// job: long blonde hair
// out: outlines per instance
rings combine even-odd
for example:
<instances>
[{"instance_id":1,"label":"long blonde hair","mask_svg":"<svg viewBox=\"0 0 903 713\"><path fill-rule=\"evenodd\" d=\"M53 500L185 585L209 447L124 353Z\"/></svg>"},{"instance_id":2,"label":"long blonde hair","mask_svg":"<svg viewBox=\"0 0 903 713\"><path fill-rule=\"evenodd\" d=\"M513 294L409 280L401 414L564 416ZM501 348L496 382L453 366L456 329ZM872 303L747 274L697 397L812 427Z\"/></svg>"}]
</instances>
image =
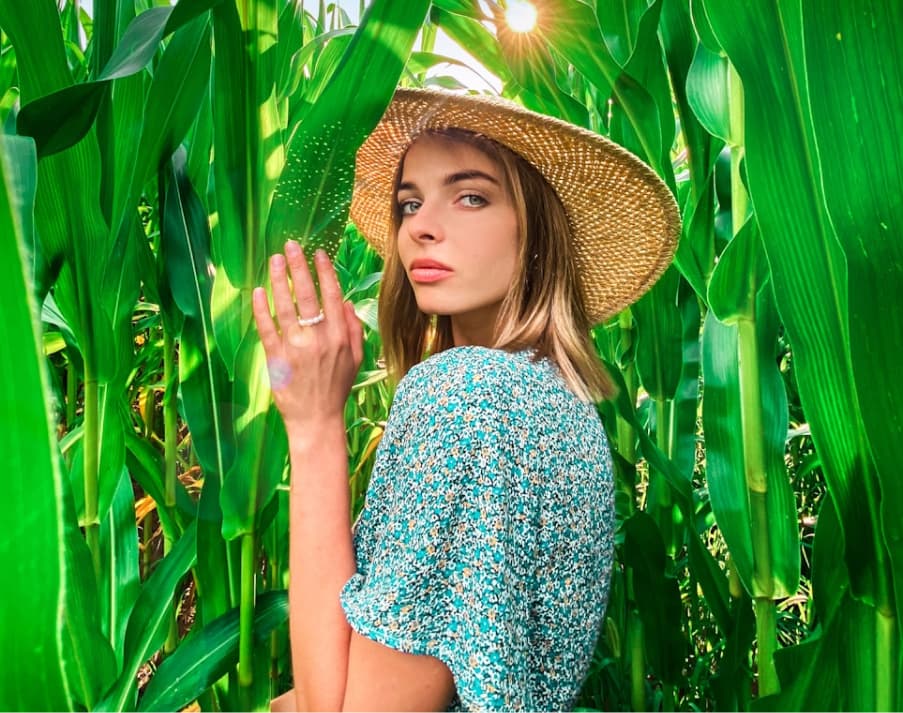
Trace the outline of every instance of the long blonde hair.
<instances>
[{"instance_id":1,"label":"long blonde hair","mask_svg":"<svg viewBox=\"0 0 903 713\"><path fill-rule=\"evenodd\" d=\"M519 233L518 278L511 286L498 313L493 347L509 351L533 348L536 360L548 356L557 366L568 387L583 400L598 401L614 398L617 391L611 378L599 360L589 334L591 326L581 295L570 226L565 209L554 190L532 165L513 151L486 137L464 130L452 128L428 131L429 135L472 146L494 161L501 170L504 184L515 208ZM379 324L387 368L392 379L400 380L412 366L426 357L454 346L450 316L428 316L420 311L394 242L402 220L397 205L394 210L393 239L387 245L387 254L379 304ZM395 178L394 202L404 161L402 156Z\"/></svg>"}]
</instances>

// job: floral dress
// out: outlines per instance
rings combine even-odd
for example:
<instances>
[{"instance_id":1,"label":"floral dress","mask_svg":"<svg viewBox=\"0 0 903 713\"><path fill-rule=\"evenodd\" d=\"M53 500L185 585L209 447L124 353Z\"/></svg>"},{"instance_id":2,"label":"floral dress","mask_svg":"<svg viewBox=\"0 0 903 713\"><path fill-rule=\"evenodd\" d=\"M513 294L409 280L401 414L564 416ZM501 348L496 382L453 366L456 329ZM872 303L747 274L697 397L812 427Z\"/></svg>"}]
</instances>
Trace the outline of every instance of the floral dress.
<instances>
[{"instance_id":1,"label":"floral dress","mask_svg":"<svg viewBox=\"0 0 903 713\"><path fill-rule=\"evenodd\" d=\"M339 597L350 626L360 634L401 652L430 655L443 661L452 673L457 691L448 710L570 710L587 674L607 602L613 554L614 507L611 457L606 436L594 407L570 392L554 366L547 358L534 362L530 351L512 353L481 347L457 347L440 353L413 367L398 385L385 432L378 451L364 507L354 529L357 571L344 586Z\"/></svg>"}]
</instances>

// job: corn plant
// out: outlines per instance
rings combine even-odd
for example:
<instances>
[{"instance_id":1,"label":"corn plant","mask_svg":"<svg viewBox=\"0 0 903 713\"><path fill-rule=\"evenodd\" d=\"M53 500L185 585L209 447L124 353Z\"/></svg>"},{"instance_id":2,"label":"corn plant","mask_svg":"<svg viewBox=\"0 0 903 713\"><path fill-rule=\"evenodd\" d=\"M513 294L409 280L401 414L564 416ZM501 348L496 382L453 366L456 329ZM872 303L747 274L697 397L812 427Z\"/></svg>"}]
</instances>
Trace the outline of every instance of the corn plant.
<instances>
[{"instance_id":1,"label":"corn plant","mask_svg":"<svg viewBox=\"0 0 903 713\"><path fill-rule=\"evenodd\" d=\"M137 668L161 645L160 635L170 634L167 652L176 646L168 598L183 572L193 565L205 635L195 638L213 649L195 661L196 647L174 656L142 701L142 706L184 705L216 683L216 696L233 707L254 708L274 695L268 675L255 676L251 655L284 613L284 591L254 603L261 534L273 521L274 495L285 471L285 436L270 398L256 333L250 328L249 289L264 281L265 258L291 236L334 253L345 224L354 151L386 106L423 16L384 2L369 9L358 31L325 50L323 16L315 29L300 5L268 2L234 4L185 0L174 7L152 7L132 18L128 3L97 2L85 82L73 84L62 43L62 21L49 0L25 11L6 5L0 9L1 24L17 47L28 24L55 27L60 36L48 55L22 48L17 57L22 99L28 101L16 117L19 131L35 137L44 189L54 197L107 209L70 211L75 221L95 218L95 254L106 255L106 262L84 255L85 242L66 232L66 214L52 214L37 194L39 249L38 297L51 287L62 325L72 332L85 368L84 451L73 461L85 475L83 520L101 596L99 607L111 624L89 680L84 675L74 700L87 707L131 708L135 706ZM117 363L107 352L95 352L82 322L114 315L127 333L139 288L154 298L162 313L164 458L123 421L112 425L96 402L93 366L107 370ZM167 543L165 557L139 594L137 588L137 544L125 463L155 500ZM176 482L178 395L192 432L192 449L205 473L201 501L195 509ZM130 334L106 349L119 348L120 368L96 387L114 416L132 352ZM151 255L135 209L143 194L157 207L157 253ZM78 191L67 193L57 166L90 172ZM47 247L54 229L73 246L74 257ZM60 261L80 279L72 287L52 270ZM94 453L120 455L109 468L98 466ZM361 83L368 90L352 98L342 87ZM153 627L139 617L152 604L155 618ZM269 540L286 541L285 518L280 529ZM238 670L229 669L237 635ZM155 63L152 81L142 73L149 61ZM133 279L139 263L146 267L142 282ZM271 51L274 36L285 40L278 53ZM129 627L143 623L138 644ZM100 146L100 167L87 158ZM157 591L155 600L144 602L144 591ZM175 32L157 59L161 40ZM269 580L284 589L282 574ZM170 593L157 580L166 575ZM129 151L138 144L138 161Z\"/></svg>"},{"instance_id":2,"label":"corn plant","mask_svg":"<svg viewBox=\"0 0 903 713\"><path fill-rule=\"evenodd\" d=\"M0 538L0 566L14 577L0 625L10 664L3 672L0 699L12 708L176 709L198 699L203 709L254 709L290 686L285 618L288 510L284 434L272 405L248 306L249 290L265 280L265 258L291 236L334 255L343 289L367 324L364 366L347 405L353 519L360 508L392 395L379 360L375 313L381 263L346 220L353 152L377 119L397 83L461 85L427 72L448 59L432 51L440 29L501 81L504 96L611 137L650 163L676 195L685 225L674 264L644 299L592 332L600 355L621 388L616 400L599 406L614 449L619 530L609 610L579 706L599 709L900 708L901 689L899 602L901 491L891 469L902 443L893 366L901 359L903 286L901 164L893 143L901 129L901 9L889 0L739 4L715 0L638 0L619 4L537 0L537 28L520 34L506 26L506 3L439 0L427 2L362 4L358 28L339 7L320 4L316 15L294 0L180 0L175 6L142 0L95 0L92 18L74 1L0 2L0 118L3 122L0 216L6 343L26 346L1 355L8 374L0 436L17 478L0 507L16 527ZM814 545L797 515L804 471L824 478ZM164 657L139 697L136 673L148 659ZM811 605L787 632L788 609L811 592ZM178 603L186 593L196 597L191 634ZM140 492L141 528L136 527L134 487ZM164 543L154 555L156 522ZM38 43L28 31L46 27Z\"/></svg>"}]
</instances>

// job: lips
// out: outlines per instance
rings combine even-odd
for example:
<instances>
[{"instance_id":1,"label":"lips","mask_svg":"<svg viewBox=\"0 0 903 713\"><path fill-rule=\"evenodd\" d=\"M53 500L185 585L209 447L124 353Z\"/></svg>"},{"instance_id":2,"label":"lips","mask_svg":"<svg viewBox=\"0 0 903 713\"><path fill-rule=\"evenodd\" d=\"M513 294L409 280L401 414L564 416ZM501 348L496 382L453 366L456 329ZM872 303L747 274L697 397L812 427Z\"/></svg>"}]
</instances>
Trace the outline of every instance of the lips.
<instances>
[{"instance_id":1,"label":"lips","mask_svg":"<svg viewBox=\"0 0 903 713\"><path fill-rule=\"evenodd\" d=\"M418 259L411 263L409 272L411 280L418 283L429 283L438 281L450 276L454 272L451 268L444 264L434 260L426 259Z\"/></svg>"}]
</instances>

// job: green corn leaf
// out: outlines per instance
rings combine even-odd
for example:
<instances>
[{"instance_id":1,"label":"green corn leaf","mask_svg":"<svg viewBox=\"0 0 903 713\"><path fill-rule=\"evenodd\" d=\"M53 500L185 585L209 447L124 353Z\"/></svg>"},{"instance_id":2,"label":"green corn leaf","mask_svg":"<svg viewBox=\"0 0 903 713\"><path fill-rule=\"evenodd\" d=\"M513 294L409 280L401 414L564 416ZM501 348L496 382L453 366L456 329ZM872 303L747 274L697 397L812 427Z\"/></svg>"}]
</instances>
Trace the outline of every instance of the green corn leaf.
<instances>
[{"instance_id":1,"label":"green corn leaf","mask_svg":"<svg viewBox=\"0 0 903 713\"><path fill-rule=\"evenodd\" d=\"M175 33L166 48L158 65L144 104L144 119L136 154L121 193L122 202L115 207L112 228L113 241L103 277L106 312L118 320L126 318L139 294L139 282L133 279L132 266L136 258L137 242L145 239L135 227L137 216L136 208L144 185L160 163L167 160L175 150L193 122L209 79L210 55L209 23L206 17L199 17Z\"/></svg>"},{"instance_id":2,"label":"green corn leaf","mask_svg":"<svg viewBox=\"0 0 903 713\"><path fill-rule=\"evenodd\" d=\"M641 450L651 467L663 474L671 488L675 503L680 509L686 523L695 523L695 502L689 479L680 473L674 464L658 448L638 419L635 407L629 400L621 372L612 364L603 359L603 364L612 376L619 391L615 401L616 412L629 423L638 437ZM714 617L723 631L731 631L731 621L726 578L711 554L692 528L687 538L690 560L695 563L692 571L700 584Z\"/></svg>"},{"instance_id":3,"label":"green corn leaf","mask_svg":"<svg viewBox=\"0 0 903 713\"><path fill-rule=\"evenodd\" d=\"M352 188L354 156L363 140L376 124L388 104L426 13L429 3L420 0L409 3L375 2L369 6L338 68L317 102L291 137L286 164L273 200L267 232L267 249L275 253L289 237L301 240L311 254L320 246L334 256L345 227ZM353 93L347 91L350 85L358 89Z\"/></svg>"},{"instance_id":4,"label":"green corn leaf","mask_svg":"<svg viewBox=\"0 0 903 713\"><path fill-rule=\"evenodd\" d=\"M745 162L749 187L770 268L778 308L794 352L794 365L801 396L831 495L839 508L845 543L844 550L854 595L872 602L885 599L890 587L879 527L881 512L877 499L878 483L858 400L851 352L849 294L846 260L826 207L823 162L838 161L838 172L849 174L846 164L852 154L817 151L813 129L810 76L823 72L819 62L804 63L803 20L799 2L790 2L784 10L772 5L726 3L709 0L704 3L705 12L718 39L742 79L745 98ZM887 90L882 76L865 71L854 80L867 82L867 93L883 98ZM836 188L851 192L864 201L873 188L845 181ZM844 116L844 109L838 106L831 115ZM792 241L786 235L790 225L794 231Z\"/></svg>"},{"instance_id":5,"label":"green corn leaf","mask_svg":"<svg viewBox=\"0 0 903 713\"><path fill-rule=\"evenodd\" d=\"M140 582L138 544L135 514L135 501L128 470L123 466L109 511L101 520L100 543L102 556L101 593L100 602L102 626L117 658L117 667L121 670L123 664L124 646L127 623L139 591Z\"/></svg>"},{"instance_id":6,"label":"green corn leaf","mask_svg":"<svg viewBox=\"0 0 903 713\"><path fill-rule=\"evenodd\" d=\"M165 497L162 480L162 475L164 466L162 454L150 443L133 432L126 435L126 462L129 473L147 494L151 496L156 503L165 503ZM171 540L177 540L181 529L165 507L159 507L157 512L164 535ZM180 489L177 488L177 503Z\"/></svg>"},{"instance_id":7,"label":"green corn leaf","mask_svg":"<svg viewBox=\"0 0 903 713\"><path fill-rule=\"evenodd\" d=\"M44 94L23 107L18 116L17 129L20 134L34 137L40 158L66 149L78 142L90 130L102 101L109 90L110 82L116 79L130 76L144 69L156 52L163 37L217 4L222 0L181 0L176 7L151 8L134 19L97 80L73 85Z\"/></svg>"},{"instance_id":8,"label":"green corn leaf","mask_svg":"<svg viewBox=\"0 0 903 713\"><path fill-rule=\"evenodd\" d=\"M98 446L98 482L97 515L100 520L106 517L111 506L125 459L124 440L124 431L121 413L121 394L103 384L98 390L100 395L98 432L100 442ZM74 445L73 456L68 474L79 524L84 527L87 523L85 496L84 431L80 431L79 441Z\"/></svg>"},{"instance_id":9,"label":"green corn leaf","mask_svg":"<svg viewBox=\"0 0 903 713\"><path fill-rule=\"evenodd\" d=\"M826 500L819 513L812 564L812 579L815 606L820 624L813 633L801 643L776 651L775 662L782 689L780 694L760 698L754 702L753 710L767 711L830 710L879 710L876 683L876 667L880 665L874 644L877 632L875 610L850 596L850 580L843 568L837 566L837 562L843 561L843 535L836 511L831 502Z\"/></svg>"},{"instance_id":10,"label":"green corn leaf","mask_svg":"<svg viewBox=\"0 0 903 713\"><path fill-rule=\"evenodd\" d=\"M239 621L239 609L232 609L189 637L175 652L160 665L139 703L138 711L163 711L180 710L195 700L207 689L234 667L238 659ZM261 593L257 598L254 614L254 628L256 641L263 641L272 631L286 622L288 617L288 600L286 592L280 590Z\"/></svg>"},{"instance_id":11,"label":"green corn leaf","mask_svg":"<svg viewBox=\"0 0 903 713\"><path fill-rule=\"evenodd\" d=\"M682 327L682 352L680 376L672 405L673 418L670 427L671 433L668 441L672 443L672 458L678 470L683 473L693 473L696 464L698 439L696 429L699 401L699 379L701 367L700 342L699 338L700 308L694 292L684 283L679 290L678 305Z\"/></svg>"},{"instance_id":12,"label":"green corn leaf","mask_svg":"<svg viewBox=\"0 0 903 713\"><path fill-rule=\"evenodd\" d=\"M680 276L674 268L669 268L659 281L632 308L637 326L637 343L636 366L643 385L652 398L659 400L668 400L674 398L680 377L683 344L681 318L677 303L677 290Z\"/></svg>"},{"instance_id":13,"label":"green corn leaf","mask_svg":"<svg viewBox=\"0 0 903 713\"><path fill-rule=\"evenodd\" d=\"M448 9L453 4L448 2L435 2L430 13L431 21L461 47L479 48L479 62L506 85L511 81L511 74L496 37L481 22L482 17L474 17Z\"/></svg>"},{"instance_id":14,"label":"green corn leaf","mask_svg":"<svg viewBox=\"0 0 903 713\"><path fill-rule=\"evenodd\" d=\"M689 190L681 188L682 180L677 179L678 195L682 213L683 231L675 257L675 265L701 299L705 300L707 280L714 266L715 249L714 240L714 164L724 143L710 134L699 121L691 108L693 90L690 80L693 61L699 45L688 8L681 3L665 2L662 8L660 28L669 73L677 105L680 133L687 148L687 164L689 175Z\"/></svg>"},{"instance_id":15,"label":"green corn leaf","mask_svg":"<svg viewBox=\"0 0 903 713\"><path fill-rule=\"evenodd\" d=\"M655 169L670 188L675 192L675 181L671 160L671 151L675 134L674 111L671 92L658 31L663 4L663 0L656 0L642 11L636 35L636 44L633 54L613 89L616 100L620 106L625 100L624 96L645 91L652 100L652 112L645 116L631 115L626 109L613 111L611 137L644 158Z\"/></svg>"},{"instance_id":16,"label":"green corn leaf","mask_svg":"<svg viewBox=\"0 0 903 713\"><path fill-rule=\"evenodd\" d=\"M11 473L32 473L32 478L10 478L5 496L0 501L3 519L14 526L0 537L0 562L9 579L0 627L0 638L7 647L4 666L0 668L0 705L9 710L40 709L72 709L74 702L59 662L57 611L61 605L66 563L60 495L65 477L61 470L52 433L50 416L46 408L46 380L38 338L41 330L33 315L37 311L27 278L27 263L21 242L21 219L15 215L17 201L28 202L27 194L16 192L7 177L19 172L36 176L37 170L33 141L3 136L0 163L4 181L0 189L0 288L3 292L4 318L0 323L3 343L20 345L15 352L4 348L0 353L3 371L18 378L5 380L0 405L0 443ZM6 155L6 144L16 142L19 159L11 165ZM22 526L28 522L43 522L40 528ZM25 158L30 151L30 163Z\"/></svg>"},{"instance_id":17,"label":"green corn leaf","mask_svg":"<svg viewBox=\"0 0 903 713\"><path fill-rule=\"evenodd\" d=\"M897 146L903 112L903 97L893 87L903 86L903 48L898 31L903 24L903 5L892 0L876 0L839 4L822 1L804 5L805 48L809 74L811 108L815 142L818 147L827 212L846 257L849 341L856 394L881 486L880 524L891 562L897 619L903 611L903 483L896 473L903 458L903 418L900 414L903 388L895 375L903 358L903 330L887 326L903 324L903 207L899 195L903 180L903 166Z\"/></svg>"},{"instance_id":18,"label":"green corn leaf","mask_svg":"<svg viewBox=\"0 0 903 713\"><path fill-rule=\"evenodd\" d=\"M611 137L624 145L650 164L657 172L666 177L670 170L670 159L665 166L661 159L663 155L662 126L659 116L658 100L665 101L665 97L655 98L642 82L642 78L626 74L607 48L595 13L590 6L578 0L559 0L547 5L550 16L556 19L541 28L542 36L554 50L582 74L586 81L594 85L601 97L612 96L618 113L622 116L612 128ZM647 12L643 32L647 37L646 41L654 42L661 2L655 2ZM640 58L636 70L644 72L647 59ZM673 117L669 123L673 132Z\"/></svg>"},{"instance_id":19,"label":"green corn leaf","mask_svg":"<svg viewBox=\"0 0 903 713\"><path fill-rule=\"evenodd\" d=\"M627 65L633 55L638 51L637 46L641 21L650 4L647 0L631 0L621 3L597 3L596 10L599 25L608 51L616 62L622 67Z\"/></svg>"},{"instance_id":20,"label":"green corn leaf","mask_svg":"<svg viewBox=\"0 0 903 713\"><path fill-rule=\"evenodd\" d=\"M137 689L137 673L140 667L163 643L167 635L172 604L172 598L181 579L196 561L196 528L193 523L182 535L171 551L159 562L151 575L142 587L129 618L125 641L125 664L117 683L109 694L98 706L97 710L110 711L135 710Z\"/></svg>"},{"instance_id":21,"label":"green corn leaf","mask_svg":"<svg viewBox=\"0 0 903 713\"><path fill-rule=\"evenodd\" d=\"M701 125L712 135L732 144L738 143L737 138L732 136L729 112L729 93L728 72L729 66L727 58L707 49L703 44L698 44L686 81L686 88L689 105Z\"/></svg>"},{"instance_id":22,"label":"green corn leaf","mask_svg":"<svg viewBox=\"0 0 903 713\"><path fill-rule=\"evenodd\" d=\"M0 639L5 645L4 665L0 669L0 706L11 710L68 709L93 704L114 673L115 659L97 624L96 584L84 541L78 531L68 483L61 468L52 417L48 410L48 385L37 318L38 308L32 292L23 245L20 214L29 212L30 192L20 190L11 200L11 191L29 183L7 179L11 173L36 174L36 154L31 139L0 138L0 288L5 316L0 322L0 338L4 344L15 344L18 348L0 350L3 371L16 377L5 380L0 405L0 447L6 458L6 466L18 477L8 478L6 494L0 500L0 515L9 526L0 540L0 565L8 578L3 610L0 616ZM20 144L7 153L6 143Z\"/></svg>"},{"instance_id":23,"label":"green corn leaf","mask_svg":"<svg viewBox=\"0 0 903 713\"><path fill-rule=\"evenodd\" d=\"M232 401L235 407L236 456L229 471L224 474L221 501L223 517L223 537L228 541L254 532L257 514L271 499L284 471L287 448L284 424L278 411L272 403L266 370L266 356L257 334L249 332L239 350L236 371L244 377L233 382Z\"/></svg>"},{"instance_id":24,"label":"green corn leaf","mask_svg":"<svg viewBox=\"0 0 903 713\"><path fill-rule=\"evenodd\" d=\"M125 188L126 177L134 166L133 147L140 135L145 78L140 73L112 81L114 90L105 94L97 109L95 122L96 134L100 151L101 171L101 208L107 224L111 223L114 207L119 201L117 194ZM100 75L130 23L135 17L135 4L126 0L103 0L93 5L94 23L90 56L89 78L96 79Z\"/></svg>"},{"instance_id":25,"label":"green corn leaf","mask_svg":"<svg viewBox=\"0 0 903 713\"><path fill-rule=\"evenodd\" d=\"M230 47L231 51L217 53L213 68L213 88L214 148L216 159L213 163L217 222L213 229L214 242L218 245L219 264L236 292L237 302L219 313L241 315L240 329L225 335L218 320L215 324L218 342L231 374L237 348L251 320L249 298L238 291L251 289L265 260L264 229L274 189L284 165L284 139L281 129L276 99L275 52L269 50L278 31L278 17L275 0L257 0L253 5L254 11L241 16L235 2L222 3L213 10L214 43L216 47ZM223 285L214 285L215 293Z\"/></svg>"},{"instance_id":26,"label":"green corn leaf","mask_svg":"<svg viewBox=\"0 0 903 713\"><path fill-rule=\"evenodd\" d=\"M161 257L167 285L180 311L185 315L180 346L179 372L182 411L191 429L193 444L206 477L220 479L232 466L235 450L231 401L231 387L214 338L211 319L213 287L211 277L212 262L209 227L205 210L187 175L184 151L178 151L163 173L164 213L161 229Z\"/></svg>"},{"instance_id":27,"label":"green corn leaf","mask_svg":"<svg viewBox=\"0 0 903 713\"><path fill-rule=\"evenodd\" d=\"M667 554L661 534L653 519L643 511L638 511L623 523L625 536L624 547L624 560L633 571L633 593L643 624L643 631L646 644L645 653L653 668L665 683L676 684L683 678L682 670L688 646L681 625L682 611L680 591L676 578L666 575Z\"/></svg>"},{"instance_id":28,"label":"green corn leaf","mask_svg":"<svg viewBox=\"0 0 903 713\"><path fill-rule=\"evenodd\" d=\"M713 219L715 190L713 177L711 173L698 198L694 199L692 195L687 197L687 202L682 212L683 227L682 234L673 262L698 296L705 302L707 293L707 283L715 264L714 223Z\"/></svg>"},{"instance_id":29,"label":"green corn leaf","mask_svg":"<svg viewBox=\"0 0 903 713\"><path fill-rule=\"evenodd\" d=\"M748 470L743 444L740 405L740 377L738 365L738 327L734 324L723 324L716 319L714 312L709 312L703 326L703 369L705 388L703 415L707 449L707 483L713 511L741 580L751 596L760 596L763 591L776 598L795 594L798 584L800 564L798 529L794 497L785 473L783 458L787 426L786 392L774 356L777 323L761 314L757 321L759 373L763 424L762 443L765 461L767 523L756 522L752 516L746 474ZM765 537L770 554L771 566L767 581L757 581L753 540L757 537ZM767 288L758 301L760 309L769 297Z\"/></svg>"},{"instance_id":30,"label":"green corn leaf","mask_svg":"<svg viewBox=\"0 0 903 713\"><path fill-rule=\"evenodd\" d=\"M721 322L730 323L741 317L752 318L755 313L754 294L768 279L768 267L762 247L760 235L754 220L747 220L739 231L723 250L717 266L712 273L708 288L708 302L712 311Z\"/></svg>"},{"instance_id":31,"label":"green corn leaf","mask_svg":"<svg viewBox=\"0 0 903 713\"><path fill-rule=\"evenodd\" d=\"M204 626L239 604L240 540L226 541L222 535L223 516L220 501L222 474L212 471L205 475L205 482L198 505L197 532L197 563L196 574L199 588L205 593L200 600L198 610L198 620Z\"/></svg>"}]
</instances>

